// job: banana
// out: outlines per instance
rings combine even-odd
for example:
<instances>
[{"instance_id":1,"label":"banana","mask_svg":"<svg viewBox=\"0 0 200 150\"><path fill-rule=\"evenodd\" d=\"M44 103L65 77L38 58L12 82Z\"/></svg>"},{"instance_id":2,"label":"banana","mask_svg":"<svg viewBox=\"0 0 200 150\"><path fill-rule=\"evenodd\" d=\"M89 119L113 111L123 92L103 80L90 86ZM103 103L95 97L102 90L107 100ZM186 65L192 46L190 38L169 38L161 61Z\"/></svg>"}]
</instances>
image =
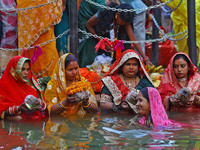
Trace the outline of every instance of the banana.
<instances>
[{"instance_id":1,"label":"banana","mask_svg":"<svg viewBox=\"0 0 200 150\"><path fill-rule=\"evenodd\" d=\"M164 67L161 65L157 67L156 66L155 72L159 72L160 69Z\"/></svg>"},{"instance_id":2,"label":"banana","mask_svg":"<svg viewBox=\"0 0 200 150\"><path fill-rule=\"evenodd\" d=\"M150 68L149 73L152 73L155 69L156 68L153 64Z\"/></svg>"},{"instance_id":3,"label":"banana","mask_svg":"<svg viewBox=\"0 0 200 150\"><path fill-rule=\"evenodd\" d=\"M156 89L158 87L161 81L159 80L155 80L157 81L153 82Z\"/></svg>"},{"instance_id":4,"label":"banana","mask_svg":"<svg viewBox=\"0 0 200 150\"><path fill-rule=\"evenodd\" d=\"M162 69L159 70L159 73L163 73L164 71L163 67Z\"/></svg>"}]
</instances>

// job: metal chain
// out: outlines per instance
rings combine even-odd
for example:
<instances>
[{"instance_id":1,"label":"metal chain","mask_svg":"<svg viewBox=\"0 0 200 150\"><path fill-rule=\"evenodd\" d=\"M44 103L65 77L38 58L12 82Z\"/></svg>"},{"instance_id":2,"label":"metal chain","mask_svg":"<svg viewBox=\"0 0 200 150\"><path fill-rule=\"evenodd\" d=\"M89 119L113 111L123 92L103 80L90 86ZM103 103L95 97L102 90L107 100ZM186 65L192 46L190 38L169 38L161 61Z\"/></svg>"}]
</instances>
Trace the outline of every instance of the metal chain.
<instances>
[{"instance_id":1,"label":"metal chain","mask_svg":"<svg viewBox=\"0 0 200 150\"><path fill-rule=\"evenodd\" d=\"M58 36L53 38L53 39L50 40L45 42L38 45L36 46L41 46L51 43L53 41L57 40L57 39L62 37L62 36L67 34L69 31L69 29L63 32L63 33L58 35ZM5 51L21 51L25 48L13 49L8 49L0 48L0 50ZM28 50L33 49L31 48L36 48L34 46L26 48Z\"/></svg>"},{"instance_id":2,"label":"metal chain","mask_svg":"<svg viewBox=\"0 0 200 150\"><path fill-rule=\"evenodd\" d=\"M154 5L146 8L138 9L123 9L119 8L121 9L113 8L112 8L108 6L102 5L92 1L93 0L86 0L87 2L96 6L99 7L109 10L121 12L129 12L142 11L146 11L151 9L160 7L165 5L166 4L167 4L173 1L174 0L169 0L163 3L157 4L159 5Z\"/></svg>"},{"instance_id":3,"label":"metal chain","mask_svg":"<svg viewBox=\"0 0 200 150\"><path fill-rule=\"evenodd\" d=\"M166 13L170 13L175 10L181 5L182 1L183 0L180 0L179 4L173 9L169 10L170 11L166 10L162 5L161 7Z\"/></svg>"},{"instance_id":4,"label":"metal chain","mask_svg":"<svg viewBox=\"0 0 200 150\"><path fill-rule=\"evenodd\" d=\"M137 41L127 41L123 40L122 39L123 43L129 44L138 43L143 43L148 42L146 43L155 42L165 41L167 39L163 37L163 38L149 40ZM90 36L94 38L104 39L105 37L100 36L91 34L92 33L87 33L87 32L78 28L78 31L86 35ZM109 39L107 40L114 41L110 39Z\"/></svg>"},{"instance_id":5,"label":"metal chain","mask_svg":"<svg viewBox=\"0 0 200 150\"><path fill-rule=\"evenodd\" d=\"M15 13L13 12L17 13L19 11L23 11L32 9L39 8L45 6L49 4L51 4L59 0L52 0L54 1L50 1L50 2L35 6L24 8L10 9L6 9L0 8L0 11L9 12Z\"/></svg>"},{"instance_id":6,"label":"metal chain","mask_svg":"<svg viewBox=\"0 0 200 150\"><path fill-rule=\"evenodd\" d=\"M166 39L168 39L172 41L178 41L183 39L188 36L188 33L187 32L189 31L184 31L180 33L176 34L178 35L173 35L176 36L187 33L186 35L185 35L178 39L173 39L169 37L171 36L168 36L162 31L155 18L153 14L152 13L152 18L154 23L156 26Z\"/></svg>"}]
</instances>

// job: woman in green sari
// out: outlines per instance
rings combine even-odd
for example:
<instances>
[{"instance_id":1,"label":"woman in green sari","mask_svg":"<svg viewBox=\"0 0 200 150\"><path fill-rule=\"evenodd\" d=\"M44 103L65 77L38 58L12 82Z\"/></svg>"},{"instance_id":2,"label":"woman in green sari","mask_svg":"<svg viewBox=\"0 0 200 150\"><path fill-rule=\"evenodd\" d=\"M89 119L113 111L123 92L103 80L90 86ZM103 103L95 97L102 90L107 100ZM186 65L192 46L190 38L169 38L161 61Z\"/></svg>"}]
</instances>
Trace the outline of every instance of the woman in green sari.
<instances>
[{"instance_id":1,"label":"woman in green sari","mask_svg":"<svg viewBox=\"0 0 200 150\"><path fill-rule=\"evenodd\" d=\"M122 53L122 54L113 64L110 69L108 73L108 76L102 79L104 85L102 89L101 94L100 106L102 111L117 112L128 113L128 114L132 113L136 113L137 111L133 101L128 100L128 97L130 97L129 93L133 91L137 94L142 88L147 87L153 87L152 81L143 63L142 62L140 57L136 51L132 50L127 50Z\"/></svg>"}]
</instances>

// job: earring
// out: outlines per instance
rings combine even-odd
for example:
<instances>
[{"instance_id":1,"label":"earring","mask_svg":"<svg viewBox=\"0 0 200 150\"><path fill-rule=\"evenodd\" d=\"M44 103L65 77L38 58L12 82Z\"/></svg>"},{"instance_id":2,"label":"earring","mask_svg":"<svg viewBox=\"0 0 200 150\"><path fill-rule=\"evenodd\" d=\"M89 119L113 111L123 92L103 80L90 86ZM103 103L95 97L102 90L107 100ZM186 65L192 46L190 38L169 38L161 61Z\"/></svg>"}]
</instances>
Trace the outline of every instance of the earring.
<instances>
[{"instance_id":1,"label":"earring","mask_svg":"<svg viewBox=\"0 0 200 150\"><path fill-rule=\"evenodd\" d=\"M115 18L116 20L118 17L116 13Z\"/></svg>"}]
</instances>

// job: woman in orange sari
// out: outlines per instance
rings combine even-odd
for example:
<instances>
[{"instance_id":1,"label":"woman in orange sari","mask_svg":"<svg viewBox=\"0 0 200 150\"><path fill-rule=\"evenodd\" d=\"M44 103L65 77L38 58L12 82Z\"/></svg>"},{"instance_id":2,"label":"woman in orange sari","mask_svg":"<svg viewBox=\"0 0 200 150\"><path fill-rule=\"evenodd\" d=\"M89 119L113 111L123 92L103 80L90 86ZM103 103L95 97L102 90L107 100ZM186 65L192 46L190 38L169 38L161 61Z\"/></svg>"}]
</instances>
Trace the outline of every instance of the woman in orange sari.
<instances>
[{"instance_id":1,"label":"woman in orange sari","mask_svg":"<svg viewBox=\"0 0 200 150\"><path fill-rule=\"evenodd\" d=\"M180 52L179 52L172 57L164 74L161 81L160 86L159 84L158 90L160 93L165 109L168 110L175 111L173 110L186 111L194 111L194 110L198 111L200 107L200 94L199 90L200 86L200 76L197 68L192 62L187 54ZM185 96L191 96L187 94L187 91L192 94L191 98L188 97L188 101L182 100L181 99L180 95ZM182 92L179 90L183 90L184 87L186 90Z\"/></svg>"},{"instance_id":2,"label":"woman in orange sari","mask_svg":"<svg viewBox=\"0 0 200 150\"><path fill-rule=\"evenodd\" d=\"M31 61L27 58L25 58L21 56L14 56L9 62L0 80L0 105L1 103L0 111L1 119L10 119L19 120L24 119L33 120L45 118L48 114L44 100L42 90L39 85L36 78L31 70ZM25 101L28 95L30 96L31 95L37 98L38 102L40 102L39 106L41 106L41 109L37 108L33 108L26 104L29 104Z\"/></svg>"},{"instance_id":3,"label":"woman in orange sari","mask_svg":"<svg viewBox=\"0 0 200 150\"><path fill-rule=\"evenodd\" d=\"M82 77L80 76L78 63L74 55L69 53L67 53L60 57L49 82L47 86L47 88L45 92L45 98L47 101L48 108L51 115L61 114L63 116L67 116L78 115L83 116L88 113L90 112L94 112L98 111L97 101L96 100L93 89L92 90L91 84ZM86 89L81 91L88 91L86 95L87 95L84 99L78 100L76 96L77 92L81 92L80 88L82 88ZM70 93L73 91L74 92L76 91L76 93ZM87 87L85 86L83 85L87 85Z\"/></svg>"},{"instance_id":4,"label":"woman in orange sari","mask_svg":"<svg viewBox=\"0 0 200 150\"><path fill-rule=\"evenodd\" d=\"M20 9L24 8L26 10L19 10L18 13L18 44L19 48L28 48L31 46L38 45L42 43L44 43L55 38L54 31L54 25L60 22L61 19L63 6L62 5L62 0L55 0L55 2L47 0L33 0L35 1L29 0L17 0L17 8ZM50 76L52 73L58 59L59 58L58 53L56 47L56 41L54 40L49 43L42 46L41 45L41 50L36 48L35 49L31 49L27 51L27 57L31 59L32 58L36 58L34 62L32 62L33 64L32 68L34 73L37 78L43 76ZM27 8L31 7L35 7L36 6L40 6L36 8L26 9Z\"/></svg>"}]
</instances>

